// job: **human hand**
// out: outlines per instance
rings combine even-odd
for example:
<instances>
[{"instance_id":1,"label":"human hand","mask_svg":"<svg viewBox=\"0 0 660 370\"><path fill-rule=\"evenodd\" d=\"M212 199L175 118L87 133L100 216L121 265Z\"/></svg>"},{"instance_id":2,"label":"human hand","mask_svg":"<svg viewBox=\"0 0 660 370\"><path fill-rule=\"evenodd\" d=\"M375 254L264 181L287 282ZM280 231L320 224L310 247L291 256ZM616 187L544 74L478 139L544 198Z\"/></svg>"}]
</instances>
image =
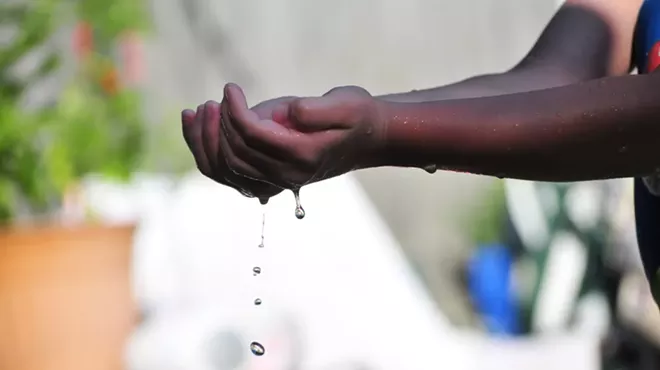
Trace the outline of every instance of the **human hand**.
<instances>
[{"instance_id":1,"label":"human hand","mask_svg":"<svg viewBox=\"0 0 660 370\"><path fill-rule=\"evenodd\" d=\"M228 84L225 88L225 95L222 105L222 126L227 144L222 148L229 169L248 178L269 183L281 188L296 189L304 185L343 174L356 168L381 145L384 131L379 104L368 92L358 87L342 87L333 89L321 97L305 98L285 98L267 108L248 110L244 94L238 85Z\"/></svg>"},{"instance_id":2,"label":"human hand","mask_svg":"<svg viewBox=\"0 0 660 370\"><path fill-rule=\"evenodd\" d=\"M282 188L235 173L228 166L222 149L227 147L226 138L221 129L221 104L211 101L197 107L197 111L187 110L182 111L182 122L184 138L195 159L198 169L206 176L217 182L231 187L248 197L258 197L262 203L266 203L269 198L281 192ZM270 100L253 107L253 112L261 119L266 119L272 117L274 111L281 110L281 105L295 98L291 97Z\"/></svg>"}]
</instances>

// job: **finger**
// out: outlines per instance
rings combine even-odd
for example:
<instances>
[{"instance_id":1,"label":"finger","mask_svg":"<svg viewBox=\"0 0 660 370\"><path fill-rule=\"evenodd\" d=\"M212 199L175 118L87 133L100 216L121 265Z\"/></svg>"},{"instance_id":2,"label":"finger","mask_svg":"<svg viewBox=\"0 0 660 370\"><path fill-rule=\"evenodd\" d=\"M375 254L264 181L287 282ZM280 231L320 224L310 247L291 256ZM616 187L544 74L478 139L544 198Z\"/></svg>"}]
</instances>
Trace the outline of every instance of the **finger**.
<instances>
[{"instance_id":1,"label":"finger","mask_svg":"<svg viewBox=\"0 0 660 370\"><path fill-rule=\"evenodd\" d=\"M246 147L240 136L232 128L231 122L236 121L236 117L229 114L229 103L225 97L221 105L221 126L223 133L220 137L220 146L223 153L226 165L233 175L228 179L250 189L254 189L254 193L261 197L268 198L277 194L281 191L283 187L280 182L276 182L266 175L262 171L245 160L245 156L240 156L240 152L254 153L255 152Z\"/></svg>"},{"instance_id":2,"label":"finger","mask_svg":"<svg viewBox=\"0 0 660 370\"><path fill-rule=\"evenodd\" d=\"M224 119L222 123L223 130L226 134L226 138L227 142L222 144L229 147L236 156L248 164L260 169L261 171L268 170L271 174L275 168L280 168L281 162L276 158L271 157L263 153L257 148L250 147L245 141L236 127L241 127L240 122L236 125L232 124L237 121L237 117ZM222 106L224 117L231 116L228 113L230 109L229 100ZM262 125L261 121L255 125ZM262 173L268 175L268 173L264 172Z\"/></svg>"},{"instance_id":3,"label":"finger","mask_svg":"<svg viewBox=\"0 0 660 370\"><path fill-rule=\"evenodd\" d=\"M250 178L268 183L281 188L290 188L294 182L300 179L309 177L308 173L317 169L302 160L297 156L284 157L281 152L277 152L278 156L271 156L247 145L240 134L234 128L235 119L225 118L229 116L225 111L229 106L223 102L222 109L222 123L223 131L228 133L222 138L221 147L228 147L232 152L234 164L228 163L229 166L234 166L237 173L243 174Z\"/></svg>"},{"instance_id":4,"label":"finger","mask_svg":"<svg viewBox=\"0 0 660 370\"><path fill-rule=\"evenodd\" d=\"M299 161L301 157L305 157L309 143L301 133L290 129L270 120L247 120L239 118L236 114L227 113L232 118L222 121L223 130L227 133L228 144L236 151L239 156L254 155L261 154L260 159L269 158L281 162L291 162ZM230 103L227 112L233 112Z\"/></svg>"},{"instance_id":5,"label":"finger","mask_svg":"<svg viewBox=\"0 0 660 370\"><path fill-rule=\"evenodd\" d=\"M222 127L226 134L221 145L230 147L237 160L227 165L234 168L236 172L245 174L252 178L267 182L276 186L284 188L290 188L294 185L307 182L312 174L317 171L323 160L323 150L340 140L343 131L335 130L304 134L295 131L284 129L281 133L258 129L261 124L265 124L269 121L262 121L255 125L251 123L244 125L234 119L222 119ZM223 113L223 118L229 115ZM286 141L282 140L287 135Z\"/></svg>"},{"instance_id":6,"label":"finger","mask_svg":"<svg viewBox=\"0 0 660 370\"><path fill-rule=\"evenodd\" d=\"M243 91L238 85L230 83L224 87L224 97L229 104L230 110L229 109L230 118L239 120L240 121L254 121L259 122L259 116L248 108L247 101Z\"/></svg>"},{"instance_id":7,"label":"finger","mask_svg":"<svg viewBox=\"0 0 660 370\"><path fill-rule=\"evenodd\" d=\"M211 178L212 171L205 169L211 167L204 164L209 162L206 154L202 148L203 144L198 142L202 140L197 140L198 145L194 145L195 141L194 137L202 136L195 133L195 130L200 131L201 124L204 114L202 105L198 109L199 114L191 110L186 110L182 112L182 120L184 135L189 147L193 153L198 166L203 174ZM260 184L249 186L245 184L240 184L227 178L227 176L215 176L213 180L226 186L233 188L246 197L253 197L258 196L261 198L268 198L277 194L281 191L280 189L269 187L264 184ZM217 172L223 172L221 169Z\"/></svg>"},{"instance_id":8,"label":"finger","mask_svg":"<svg viewBox=\"0 0 660 370\"><path fill-rule=\"evenodd\" d=\"M234 139L235 134L241 137L245 145L262 152L270 156L283 160L295 156L295 137L298 133L271 120L260 120L257 114L247 108L247 104L242 90L237 86L233 84L228 84L225 88L225 97L227 102L229 119L223 122L225 129L230 132L230 142Z\"/></svg>"},{"instance_id":9,"label":"finger","mask_svg":"<svg viewBox=\"0 0 660 370\"><path fill-rule=\"evenodd\" d=\"M204 104L204 112L202 116L202 143L210 166L216 171L218 170L220 157L221 153L219 149L220 137L220 104L213 101L209 101Z\"/></svg>"},{"instance_id":10,"label":"finger","mask_svg":"<svg viewBox=\"0 0 660 370\"><path fill-rule=\"evenodd\" d=\"M190 110L186 110L182 112L182 129L184 138L195 160L198 169L205 175L209 177L213 175L205 153L202 142L201 119L201 112L202 106L200 105L197 109L196 113L194 113Z\"/></svg>"},{"instance_id":11,"label":"finger","mask_svg":"<svg viewBox=\"0 0 660 370\"><path fill-rule=\"evenodd\" d=\"M251 180L265 181L265 176L251 165L245 162L238 153L247 152L246 147L242 139L233 128L231 122L235 120L230 114L226 97L221 105L221 125L223 133L220 137L220 145L221 149L224 154L225 164L235 175L245 177Z\"/></svg>"}]
</instances>

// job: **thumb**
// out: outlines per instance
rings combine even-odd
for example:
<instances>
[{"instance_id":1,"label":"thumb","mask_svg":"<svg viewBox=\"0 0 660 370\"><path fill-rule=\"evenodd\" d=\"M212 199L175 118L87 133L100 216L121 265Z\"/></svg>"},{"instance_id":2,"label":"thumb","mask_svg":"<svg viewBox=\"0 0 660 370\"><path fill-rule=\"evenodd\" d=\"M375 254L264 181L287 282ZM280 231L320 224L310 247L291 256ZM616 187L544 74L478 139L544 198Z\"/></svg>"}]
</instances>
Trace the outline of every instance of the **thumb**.
<instances>
[{"instance_id":1,"label":"thumb","mask_svg":"<svg viewBox=\"0 0 660 370\"><path fill-rule=\"evenodd\" d=\"M346 99L341 99L331 96L325 96L321 97L316 97L300 98L293 101L290 106L289 115L289 119L295 128L302 132L309 132L322 131L345 127L347 123L351 122L352 110Z\"/></svg>"},{"instance_id":2,"label":"thumb","mask_svg":"<svg viewBox=\"0 0 660 370\"><path fill-rule=\"evenodd\" d=\"M250 116L245 95L242 89L238 85L230 83L225 86L224 91L225 97L229 105L229 111L230 115L242 122L250 121L252 117Z\"/></svg>"}]
</instances>

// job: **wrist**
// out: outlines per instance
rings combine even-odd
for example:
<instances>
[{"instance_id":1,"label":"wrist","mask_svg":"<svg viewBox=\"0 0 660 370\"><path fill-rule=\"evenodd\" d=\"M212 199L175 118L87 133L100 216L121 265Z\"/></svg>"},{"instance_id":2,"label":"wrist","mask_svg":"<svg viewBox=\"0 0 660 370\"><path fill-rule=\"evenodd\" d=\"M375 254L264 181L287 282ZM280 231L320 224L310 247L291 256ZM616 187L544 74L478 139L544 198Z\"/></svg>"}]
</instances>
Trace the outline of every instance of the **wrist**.
<instances>
[{"instance_id":1,"label":"wrist","mask_svg":"<svg viewBox=\"0 0 660 370\"><path fill-rule=\"evenodd\" d=\"M464 143L472 141L466 139L471 130L466 130L466 125L456 125L456 111L454 106L448 102L400 103L377 99L375 103L377 113L374 126L378 128L378 136L374 137L375 144L372 151L361 168L368 168L388 166L420 168L429 171L429 168L459 170L465 170L470 162L470 154Z\"/></svg>"},{"instance_id":2,"label":"wrist","mask_svg":"<svg viewBox=\"0 0 660 370\"><path fill-rule=\"evenodd\" d=\"M365 169L379 167L388 165L384 159L387 152L387 133L390 120L388 102L373 96L370 102L369 112L367 122L368 126L366 130L367 140L367 145L365 145L363 153L359 158L356 164L356 169Z\"/></svg>"}]
</instances>

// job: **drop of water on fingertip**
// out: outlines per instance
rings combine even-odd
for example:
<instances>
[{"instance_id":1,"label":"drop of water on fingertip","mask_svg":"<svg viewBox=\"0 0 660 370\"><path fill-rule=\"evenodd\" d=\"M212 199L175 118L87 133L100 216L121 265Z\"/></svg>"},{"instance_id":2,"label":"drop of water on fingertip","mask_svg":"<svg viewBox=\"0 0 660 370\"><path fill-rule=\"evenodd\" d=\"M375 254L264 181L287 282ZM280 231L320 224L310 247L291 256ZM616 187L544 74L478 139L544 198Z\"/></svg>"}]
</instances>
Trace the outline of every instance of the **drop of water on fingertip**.
<instances>
[{"instance_id":1,"label":"drop of water on fingertip","mask_svg":"<svg viewBox=\"0 0 660 370\"><path fill-rule=\"evenodd\" d=\"M430 174L434 174L437 170L437 166L435 164L431 164L423 167L423 168L426 172Z\"/></svg>"},{"instance_id":2,"label":"drop of water on fingertip","mask_svg":"<svg viewBox=\"0 0 660 370\"><path fill-rule=\"evenodd\" d=\"M261 273L261 268L259 267L255 267L254 266L253 271L254 276L256 276Z\"/></svg>"},{"instance_id":3,"label":"drop of water on fingertip","mask_svg":"<svg viewBox=\"0 0 660 370\"><path fill-rule=\"evenodd\" d=\"M261 356L265 354L265 349L263 345L257 342L252 342L250 345L250 349L252 353L256 356Z\"/></svg>"}]
</instances>

